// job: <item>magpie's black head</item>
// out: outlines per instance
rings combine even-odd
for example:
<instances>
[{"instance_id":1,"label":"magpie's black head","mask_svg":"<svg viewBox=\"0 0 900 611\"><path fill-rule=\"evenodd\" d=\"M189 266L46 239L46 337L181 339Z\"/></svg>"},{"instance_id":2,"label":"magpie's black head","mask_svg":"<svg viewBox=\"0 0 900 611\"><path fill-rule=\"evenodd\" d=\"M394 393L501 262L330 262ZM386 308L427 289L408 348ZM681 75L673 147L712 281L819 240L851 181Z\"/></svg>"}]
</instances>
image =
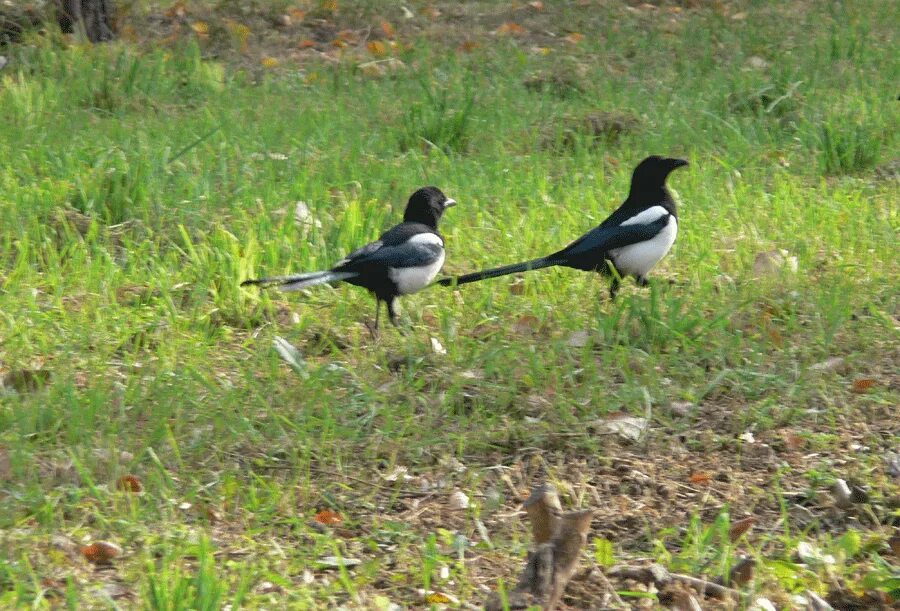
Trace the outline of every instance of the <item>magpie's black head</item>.
<instances>
[{"instance_id":1,"label":"magpie's black head","mask_svg":"<svg viewBox=\"0 0 900 611\"><path fill-rule=\"evenodd\" d=\"M432 186L419 189L413 193L408 202L404 215L404 222L416 222L424 224L435 229L439 220L446 209L456 204L455 200L446 197L441 190Z\"/></svg>"},{"instance_id":2,"label":"magpie's black head","mask_svg":"<svg viewBox=\"0 0 900 611\"><path fill-rule=\"evenodd\" d=\"M654 155L646 158L638 164L633 173L631 185L631 190L633 193L637 191L651 191L661 189L665 184L666 179L671 172L675 169L689 165L686 160L675 158L666 158Z\"/></svg>"}]
</instances>

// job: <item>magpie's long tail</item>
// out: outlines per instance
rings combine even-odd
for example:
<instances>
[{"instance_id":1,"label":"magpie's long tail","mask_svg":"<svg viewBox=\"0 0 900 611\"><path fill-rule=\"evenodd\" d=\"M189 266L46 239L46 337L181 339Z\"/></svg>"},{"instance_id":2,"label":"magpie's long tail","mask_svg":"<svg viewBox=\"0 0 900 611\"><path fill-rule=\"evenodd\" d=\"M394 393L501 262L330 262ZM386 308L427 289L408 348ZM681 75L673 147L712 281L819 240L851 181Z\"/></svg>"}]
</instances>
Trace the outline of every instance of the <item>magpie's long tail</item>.
<instances>
[{"instance_id":1,"label":"magpie's long tail","mask_svg":"<svg viewBox=\"0 0 900 611\"><path fill-rule=\"evenodd\" d=\"M534 260L487 270L472 273L456 277L444 278L437 282L443 286L460 285L478 281L485 279L498 277L510 274L539 269L551 266L557 265L558 262L547 257L543 257Z\"/></svg>"},{"instance_id":2,"label":"magpie's long tail","mask_svg":"<svg viewBox=\"0 0 900 611\"><path fill-rule=\"evenodd\" d=\"M349 279L357 275L353 272L322 271L318 272L304 273L285 276L277 276L258 279L249 279L242 282L240 286L256 285L265 286L276 286L283 291L294 291L317 285Z\"/></svg>"}]
</instances>

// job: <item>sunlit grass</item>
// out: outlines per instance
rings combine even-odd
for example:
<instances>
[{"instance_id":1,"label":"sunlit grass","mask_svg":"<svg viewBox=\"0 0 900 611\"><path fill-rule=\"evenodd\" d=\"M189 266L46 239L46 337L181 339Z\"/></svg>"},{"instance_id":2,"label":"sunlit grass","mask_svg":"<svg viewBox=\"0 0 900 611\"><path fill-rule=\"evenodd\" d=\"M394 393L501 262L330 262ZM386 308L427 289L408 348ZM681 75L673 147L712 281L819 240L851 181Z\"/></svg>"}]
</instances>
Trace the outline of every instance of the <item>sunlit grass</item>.
<instances>
[{"instance_id":1,"label":"sunlit grass","mask_svg":"<svg viewBox=\"0 0 900 611\"><path fill-rule=\"evenodd\" d=\"M84 587L92 575L52 546L51 536L117 539L127 550L120 575L150 608L217 608L220 604L271 606L270 597L301 607L368 597L373 591L410 605L415 588L447 588L477 604L483 599L461 559L468 543L479 553L503 554L514 568L527 544L515 529L497 534L492 551L473 527L439 529L396 520L377 489L342 476L400 486L373 476L403 465L415 474L437 472L476 496L491 488L466 517L491 525L492 514L516 500L486 467L517 460L531 447L575 460L614 459L616 445L589 427L610 413L651 414L653 448L680 437L696 455L734 446L739 435L810 429L824 475L809 490L822 490L834 481L831 460L848 452L842 429L897 405L896 385L889 382L897 313L896 182L877 180L872 168L897 157L898 63L887 27L897 8L868 3L807 7L792 38L768 6L748 8L746 20L727 19L707 9L688 12L672 26L627 11L560 5L559 21L586 35L582 43L541 51L499 37L465 54L428 40L413 40L402 71L377 78L353 63L312 62L257 75L206 59L195 43L144 52L120 43L94 48L34 37L8 51L11 61L0 77L0 371L48 371L39 389L0 389L0 526L13 534L0 545L0 603L10 606L57 598L103 605L107 595ZM632 165L651 153L686 156L692 165L670 179L681 201L679 239L647 290L628 286L612 304L601 279L570 270L535 271L513 290L510 277L449 290L436 287L402 301L410 336L386 332L376 344L362 323L373 316L372 297L348 285L288 296L238 288L241 280L254 275L324 268L396 221L410 192L432 183L460 202L441 221L448 248L446 273L460 273L552 252L601 221L625 197ZM620 559L648 551L680 571L728 565L735 550L720 537L730 518L726 515L648 534L643 549L616 549ZM844 551L853 580L880 569L878 549L811 526L801 535L773 530L752 546L771 587L785 592L793 577L779 574L803 536ZM563 145L546 140L571 119L593 111L626 112L635 124L612 140L578 132ZM315 510L332 506L347 516L353 537L337 538L309 526ZM892 440L873 433L859 442L859 473L873 473ZM359 567L307 583L303 574L326 555L361 559ZM306 358L306 377L287 366L271 346L276 335L293 342ZM797 269L753 270L757 254L777 249L796 259ZM576 74L577 89L525 86L537 74ZM717 414L714 423L677 417L668 408L679 401ZM114 488L124 473L139 474L146 492L136 499ZM814 372L810 365L843 356L849 372ZM382 550L391 550L396 585L383 585ZM316 223L300 226L293 217L297 200L306 202ZM803 575L803 587L827 590L825 571ZM850 393L852 377L877 380L869 394ZM446 464L452 457L470 468L458 474ZM455 585L434 576L450 565Z\"/></svg>"}]
</instances>

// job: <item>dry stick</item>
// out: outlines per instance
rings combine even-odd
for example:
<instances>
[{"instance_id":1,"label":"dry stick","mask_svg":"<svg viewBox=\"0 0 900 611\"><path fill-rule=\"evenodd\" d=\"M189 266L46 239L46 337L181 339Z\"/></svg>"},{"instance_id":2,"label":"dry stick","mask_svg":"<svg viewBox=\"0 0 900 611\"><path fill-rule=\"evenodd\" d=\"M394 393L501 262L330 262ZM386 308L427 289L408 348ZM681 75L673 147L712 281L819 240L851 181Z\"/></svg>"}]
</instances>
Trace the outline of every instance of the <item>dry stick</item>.
<instances>
[{"instance_id":1,"label":"dry stick","mask_svg":"<svg viewBox=\"0 0 900 611\"><path fill-rule=\"evenodd\" d=\"M562 514L557 492L551 485L546 484L535 489L524 505L530 520L536 548L531 552L517 584L507 598L506 607L510 609L523 609L539 603L545 611L550 611L558 604L569 581L575 572L582 548L586 542L593 511L589 510ZM503 600L495 593L486 603L485 610L490 611L504 609Z\"/></svg>"}]
</instances>

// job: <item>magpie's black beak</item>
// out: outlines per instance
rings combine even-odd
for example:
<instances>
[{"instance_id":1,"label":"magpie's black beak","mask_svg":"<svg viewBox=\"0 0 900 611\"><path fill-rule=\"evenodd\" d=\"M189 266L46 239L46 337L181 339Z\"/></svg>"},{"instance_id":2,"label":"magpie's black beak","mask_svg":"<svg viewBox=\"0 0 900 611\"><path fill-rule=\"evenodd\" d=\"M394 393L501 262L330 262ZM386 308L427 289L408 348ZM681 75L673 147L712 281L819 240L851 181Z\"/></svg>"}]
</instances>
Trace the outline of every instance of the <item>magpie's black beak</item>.
<instances>
[{"instance_id":1,"label":"magpie's black beak","mask_svg":"<svg viewBox=\"0 0 900 611\"><path fill-rule=\"evenodd\" d=\"M453 206L458 205L457 204L456 200L448 198L444 202L444 207L445 209Z\"/></svg>"},{"instance_id":2,"label":"magpie's black beak","mask_svg":"<svg viewBox=\"0 0 900 611\"><path fill-rule=\"evenodd\" d=\"M687 160L675 158L671 158L669 161L673 170L681 167L689 166L689 163Z\"/></svg>"}]
</instances>

